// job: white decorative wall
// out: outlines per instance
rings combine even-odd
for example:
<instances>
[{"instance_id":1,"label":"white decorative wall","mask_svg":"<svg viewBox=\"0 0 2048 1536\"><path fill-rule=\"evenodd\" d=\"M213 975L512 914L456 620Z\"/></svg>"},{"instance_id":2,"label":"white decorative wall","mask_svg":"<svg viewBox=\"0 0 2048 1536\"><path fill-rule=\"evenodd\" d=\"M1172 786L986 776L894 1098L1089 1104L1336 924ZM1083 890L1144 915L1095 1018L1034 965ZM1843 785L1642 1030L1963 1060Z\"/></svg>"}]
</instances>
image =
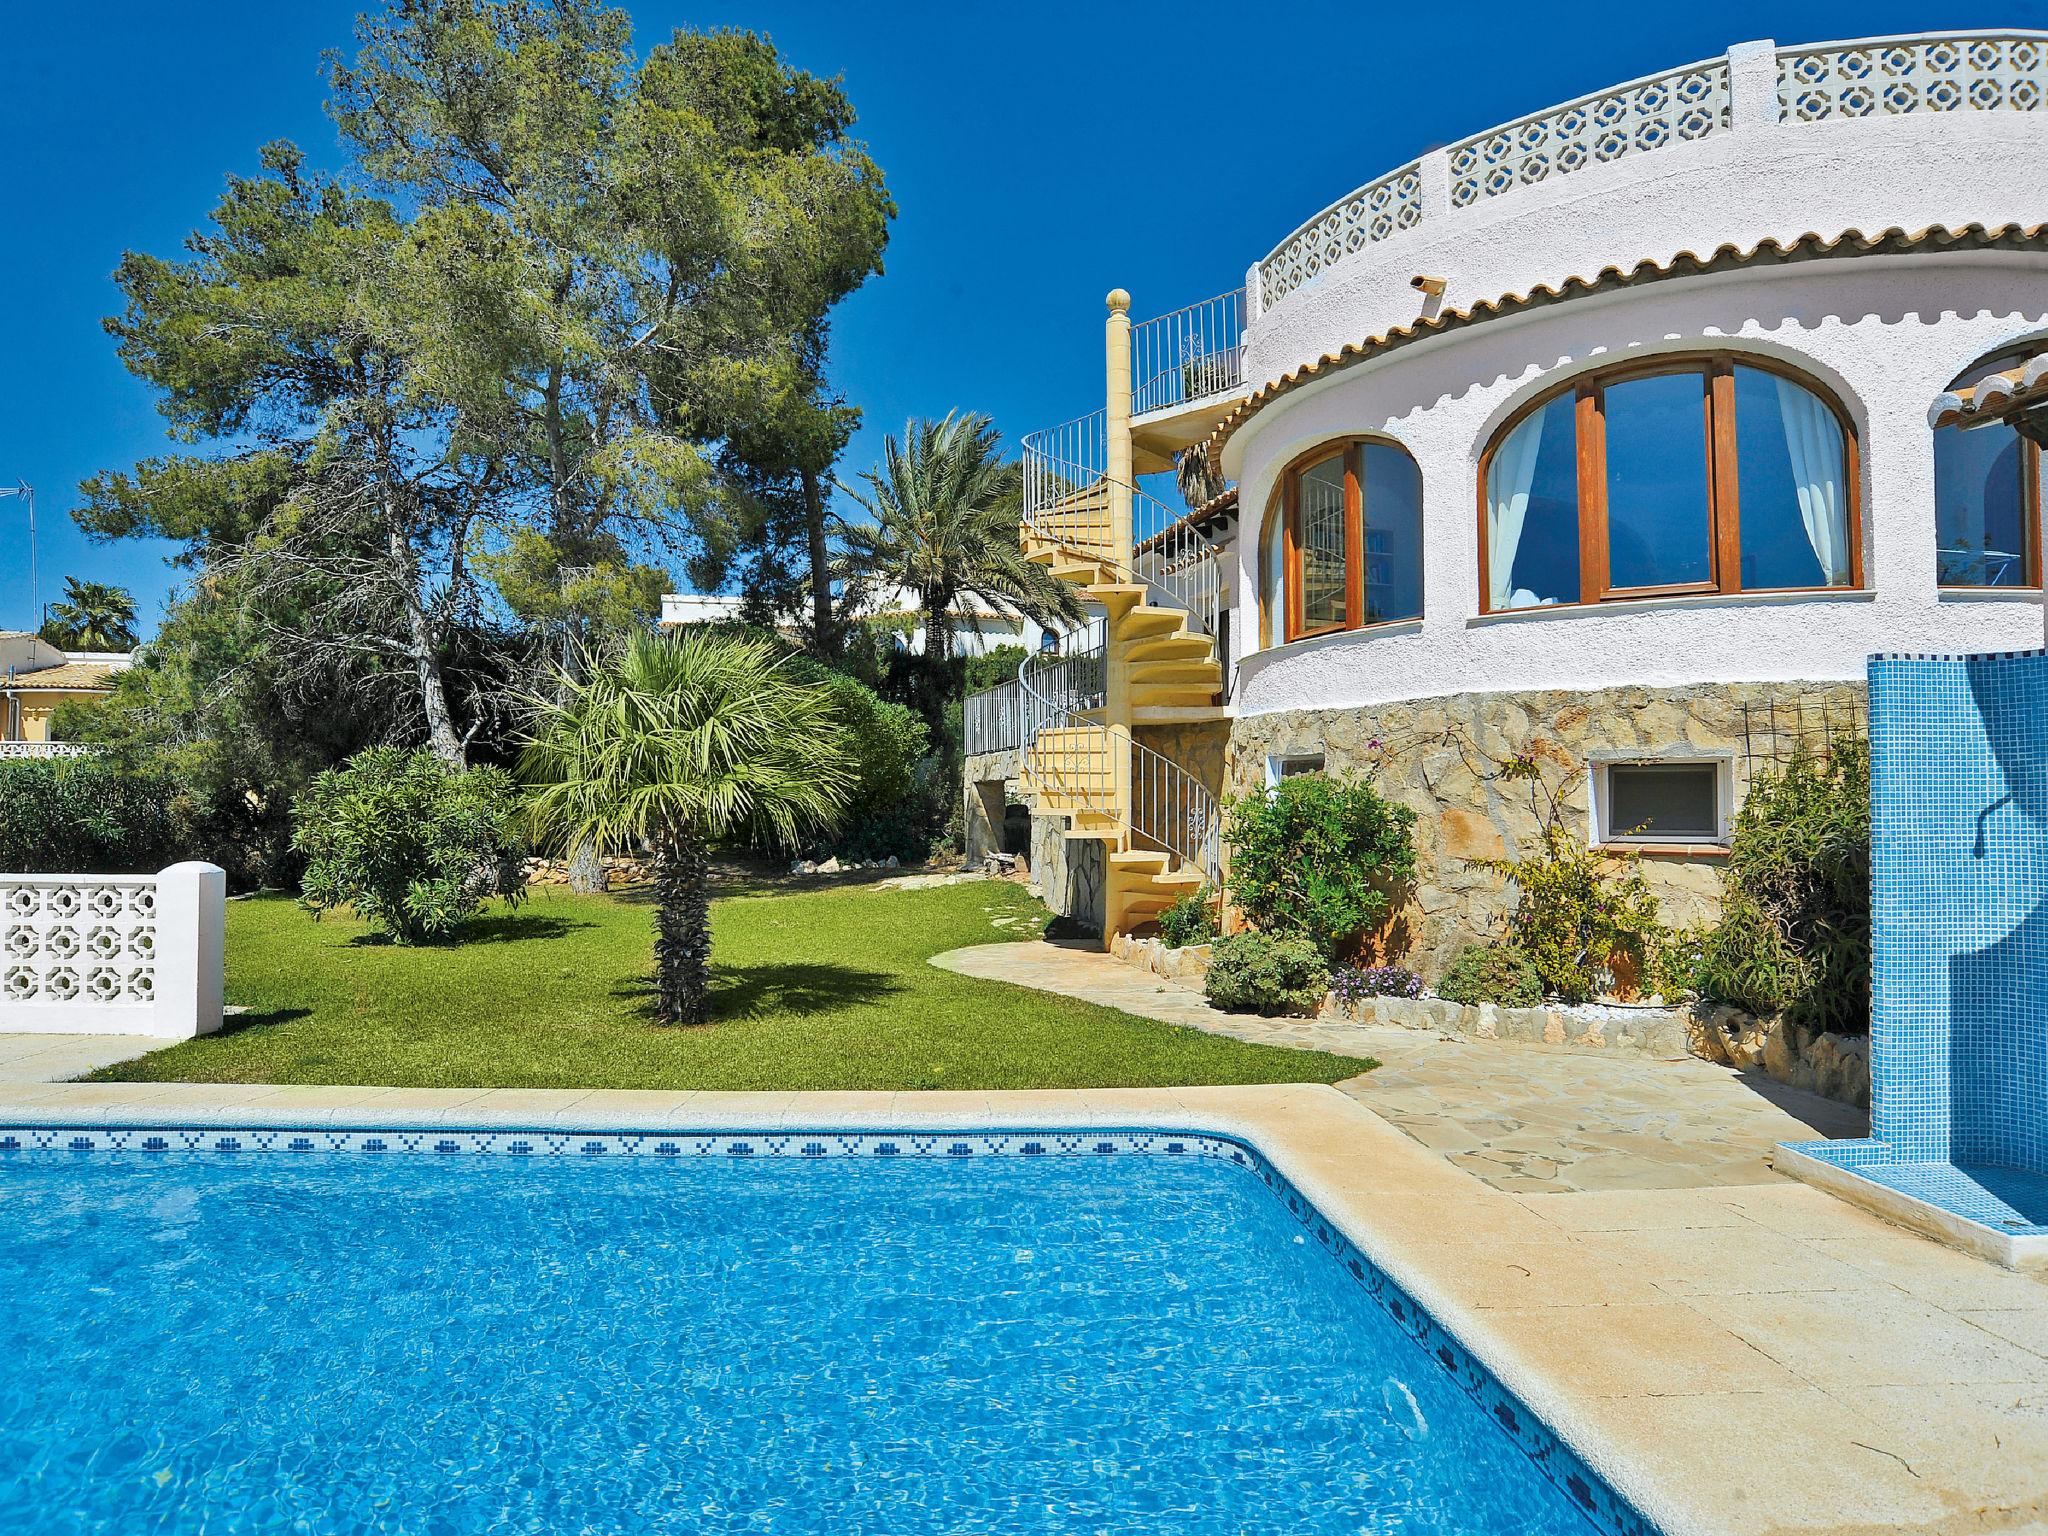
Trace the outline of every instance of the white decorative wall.
<instances>
[{"instance_id":1,"label":"white decorative wall","mask_svg":"<svg viewBox=\"0 0 2048 1536\"><path fill-rule=\"evenodd\" d=\"M182 863L150 875L0 874L0 1032L132 1034L181 1039L219 1029L223 1014L225 872L208 863Z\"/></svg>"}]
</instances>

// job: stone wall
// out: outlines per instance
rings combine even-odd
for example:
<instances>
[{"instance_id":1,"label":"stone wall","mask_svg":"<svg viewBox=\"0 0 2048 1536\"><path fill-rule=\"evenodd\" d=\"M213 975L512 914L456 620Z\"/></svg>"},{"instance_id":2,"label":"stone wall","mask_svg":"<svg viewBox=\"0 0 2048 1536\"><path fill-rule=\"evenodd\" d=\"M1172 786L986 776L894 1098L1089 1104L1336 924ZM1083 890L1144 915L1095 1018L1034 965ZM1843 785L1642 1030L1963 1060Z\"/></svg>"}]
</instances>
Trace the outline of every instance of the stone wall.
<instances>
[{"instance_id":1,"label":"stone wall","mask_svg":"<svg viewBox=\"0 0 2048 1536\"><path fill-rule=\"evenodd\" d=\"M1039 888L1048 907L1056 914L1099 936L1105 913L1106 856L1104 843L1097 838L1066 838L1063 817L1032 816L1029 864L1033 884Z\"/></svg>"},{"instance_id":2,"label":"stone wall","mask_svg":"<svg viewBox=\"0 0 2048 1536\"><path fill-rule=\"evenodd\" d=\"M1228 792L1227 777L1231 721L1217 720L1208 722L1136 727L1133 734L1137 743L1161 755L1188 772L1220 800Z\"/></svg>"},{"instance_id":3,"label":"stone wall","mask_svg":"<svg viewBox=\"0 0 2048 1536\"><path fill-rule=\"evenodd\" d=\"M1739 807L1753 769L1789 752L1797 733L1816 743L1824 722L1860 721L1865 689L1858 683L1775 683L1462 694L1358 709L1281 711L1234 720L1226 754L1225 792L1238 795L1264 784L1268 756L1320 752L1335 775L1376 769L1383 792L1416 810L1417 879L1376 945L1381 957L1411 965L1433 983L1461 944L1499 935L1514 904L1513 892L1502 877L1470 862L1479 858L1519 857L1530 849L1543 821L1532 785L1500 780L1497 766L1515 754L1537 750L1569 826L1590 834L1588 763L1603 756L1713 756L1729 762L1735 805ZM1641 864L1671 926L1710 921L1718 909L1721 858L1696 854L1645 854Z\"/></svg>"},{"instance_id":4,"label":"stone wall","mask_svg":"<svg viewBox=\"0 0 2048 1536\"><path fill-rule=\"evenodd\" d=\"M964 850L967 866L977 868L990 853L1003 851L1003 829L1010 786L1020 773L1020 756L1015 750L967 756L964 763Z\"/></svg>"}]
</instances>

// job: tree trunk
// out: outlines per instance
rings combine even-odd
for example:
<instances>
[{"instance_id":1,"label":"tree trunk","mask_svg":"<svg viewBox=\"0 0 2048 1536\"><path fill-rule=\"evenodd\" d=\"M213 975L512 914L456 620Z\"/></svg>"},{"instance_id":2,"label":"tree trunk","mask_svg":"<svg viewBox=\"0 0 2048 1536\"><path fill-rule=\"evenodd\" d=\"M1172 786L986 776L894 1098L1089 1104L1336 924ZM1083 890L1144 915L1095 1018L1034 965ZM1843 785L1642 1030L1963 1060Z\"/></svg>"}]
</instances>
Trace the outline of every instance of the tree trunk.
<instances>
[{"instance_id":1,"label":"tree trunk","mask_svg":"<svg viewBox=\"0 0 2048 1536\"><path fill-rule=\"evenodd\" d=\"M580 893L600 893L609 889L609 873L604 867L595 842L586 839L574 849L569 864L570 889Z\"/></svg>"},{"instance_id":2,"label":"tree trunk","mask_svg":"<svg viewBox=\"0 0 2048 1536\"><path fill-rule=\"evenodd\" d=\"M699 1025L708 1021L709 993L708 858L702 843L688 836L663 839L655 848L656 940L657 1021L667 1024Z\"/></svg>"},{"instance_id":3,"label":"tree trunk","mask_svg":"<svg viewBox=\"0 0 2048 1536\"><path fill-rule=\"evenodd\" d=\"M804 493L812 593L812 613L815 645L820 656L832 657L838 654L839 642L832 601L825 504L819 475L808 467L801 471Z\"/></svg>"},{"instance_id":4,"label":"tree trunk","mask_svg":"<svg viewBox=\"0 0 2048 1536\"><path fill-rule=\"evenodd\" d=\"M418 565L388 478L382 490L388 550L402 598L405 615L408 647L412 656L430 747L438 758L456 769L467 769L466 745L456 729L448 698L435 625L429 618L419 596Z\"/></svg>"}]
</instances>

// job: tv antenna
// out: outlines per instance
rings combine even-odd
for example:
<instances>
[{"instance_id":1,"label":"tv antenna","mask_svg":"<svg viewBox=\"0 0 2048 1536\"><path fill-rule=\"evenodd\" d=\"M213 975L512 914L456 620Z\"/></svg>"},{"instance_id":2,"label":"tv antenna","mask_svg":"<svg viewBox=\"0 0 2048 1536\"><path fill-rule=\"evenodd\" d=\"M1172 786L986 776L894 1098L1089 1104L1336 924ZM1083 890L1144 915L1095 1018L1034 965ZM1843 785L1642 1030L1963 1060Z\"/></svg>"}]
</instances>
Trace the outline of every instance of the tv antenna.
<instances>
[{"instance_id":1,"label":"tv antenna","mask_svg":"<svg viewBox=\"0 0 2048 1536\"><path fill-rule=\"evenodd\" d=\"M46 617L41 610L37 561L34 489L24 481L11 488L0 488L0 498L13 497L20 499L26 508L29 534L31 605L39 627Z\"/></svg>"}]
</instances>

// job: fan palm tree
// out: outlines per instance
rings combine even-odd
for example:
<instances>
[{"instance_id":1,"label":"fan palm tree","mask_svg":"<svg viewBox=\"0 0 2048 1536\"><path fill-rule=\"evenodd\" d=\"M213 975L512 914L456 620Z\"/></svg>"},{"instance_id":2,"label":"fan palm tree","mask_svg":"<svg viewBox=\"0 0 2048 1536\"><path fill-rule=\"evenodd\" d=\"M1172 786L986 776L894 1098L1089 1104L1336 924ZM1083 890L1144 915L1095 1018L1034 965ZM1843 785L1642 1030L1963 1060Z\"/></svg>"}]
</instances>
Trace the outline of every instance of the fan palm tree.
<instances>
[{"instance_id":1,"label":"fan palm tree","mask_svg":"<svg viewBox=\"0 0 2048 1536\"><path fill-rule=\"evenodd\" d=\"M902 438L886 437L882 465L864 473L865 488L841 486L872 518L872 524L843 524L846 574L854 581L879 581L915 592L924 629L929 699L940 707L950 695L954 637L960 623L959 602L970 594L997 610L1021 613L1042 624L1080 621L1082 605L1070 588L1024 558L1019 539L1023 479L1018 464L1000 459L1000 436L987 415L950 413L942 420L912 419Z\"/></svg>"},{"instance_id":2,"label":"fan palm tree","mask_svg":"<svg viewBox=\"0 0 2048 1536\"><path fill-rule=\"evenodd\" d=\"M708 855L712 843L742 834L765 835L785 844L833 821L851 794L853 771L830 692L790 677L770 641L703 634L667 635L641 632L556 681L554 694L534 699L535 718L518 767L533 789L528 810L538 842L562 852L589 843L606 852L640 846L652 851L655 885L657 1016L664 1023L699 1024L707 1019L709 990Z\"/></svg>"},{"instance_id":3,"label":"fan palm tree","mask_svg":"<svg viewBox=\"0 0 2048 1536\"><path fill-rule=\"evenodd\" d=\"M137 639L134 628L136 609L131 593L119 586L67 577L65 599L50 604L42 636L61 649L106 652L125 652L133 649Z\"/></svg>"}]
</instances>

